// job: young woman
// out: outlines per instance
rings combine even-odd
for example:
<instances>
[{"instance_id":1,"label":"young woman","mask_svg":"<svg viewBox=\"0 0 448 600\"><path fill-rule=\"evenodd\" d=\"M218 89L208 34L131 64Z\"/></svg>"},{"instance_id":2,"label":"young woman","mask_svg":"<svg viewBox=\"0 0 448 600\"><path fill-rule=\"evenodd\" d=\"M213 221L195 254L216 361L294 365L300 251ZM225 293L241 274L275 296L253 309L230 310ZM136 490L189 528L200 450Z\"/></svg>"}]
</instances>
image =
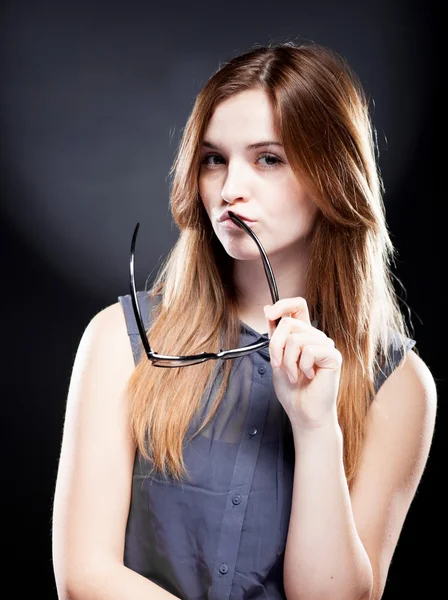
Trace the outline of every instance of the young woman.
<instances>
[{"instance_id":1,"label":"young woman","mask_svg":"<svg viewBox=\"0 0 448 600\"><path fill-rule=\"evenodd\" d=\"M358 80L341 56L323 47L289 43L257 48L231 60L214 73L196 99L172 170L171 209L180 235L150 291L132 291L93 317L81 339L71 379L54 503L53 546L55 577L60 598L91 600L203 599L376 600L382 596L391 559L430 451L436 412L436 387L431 373L415 349L391 284L390 266L394 251L387 229L368 103ZM208 354L250 346L247 350Z\"/></svg>"}]
</instances>

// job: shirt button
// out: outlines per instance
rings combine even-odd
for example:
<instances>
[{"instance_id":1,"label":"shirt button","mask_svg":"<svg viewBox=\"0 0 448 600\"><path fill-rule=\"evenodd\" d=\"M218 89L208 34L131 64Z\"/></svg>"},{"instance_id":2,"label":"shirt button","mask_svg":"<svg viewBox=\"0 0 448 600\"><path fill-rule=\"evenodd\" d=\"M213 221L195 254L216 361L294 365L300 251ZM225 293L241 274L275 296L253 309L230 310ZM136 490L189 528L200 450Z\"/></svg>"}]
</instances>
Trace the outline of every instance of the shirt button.
<instances>
[{"instance_id":1,"label":"shirt button","mask_svg":"<svg viewBox=\"0 0 448 600\"><path fill-rule=\"evenodd\" d=\"M229 569L227 564L222 564L219 568L220 573L224 575L228 572L228 568Z\"/></svg>"},{"instance_id":2,"label":"shirt button","mask_svg":"<svg viewBox=\"0 0 448 600\"><path fill-rule=\"evenodd\" d=\"M261 365L258 369L258 371L260 374L264 374L266 371L266 367L265 365Z\"/></svg>"},{"instance_id":3,"label":"shirt button","mask_svg":"<svg viewBox=\"0 0 448 600\"><path fill-rule=\"evenodd\" d=\"M232 498L232 500L233 504L236 505L240 504L240 503L242 499L240 495L238 494Z\"/></svg>"},{"instance_id":4,"label":"shirt button","mask_svg":"<svg viewBox=\"0 0 448 600\"><path fill-rule=\"evenodd\" d=\"M249 435L252 436L256 435L258 431L256 427L252 427L249 431Z\"/></svg>"}]
</instances>

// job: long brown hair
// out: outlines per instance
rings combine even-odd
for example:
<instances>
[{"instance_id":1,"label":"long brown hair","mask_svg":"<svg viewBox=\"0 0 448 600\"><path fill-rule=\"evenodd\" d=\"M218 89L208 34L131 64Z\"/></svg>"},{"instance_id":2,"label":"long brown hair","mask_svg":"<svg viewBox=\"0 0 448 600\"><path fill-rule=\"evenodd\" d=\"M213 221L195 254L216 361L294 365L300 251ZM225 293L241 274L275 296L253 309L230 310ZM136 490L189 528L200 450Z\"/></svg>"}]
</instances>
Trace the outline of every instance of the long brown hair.
<instances>
[{"instance_id":1,"label":"long brown hair","mask_svg":"<svg viewBox=\"0 0 448 600\"><path fill-rule=\"evenodd\" d=\"M179 229L179 237L158 273L150 293L160 300L154 305L148 337L153 348L163 354L189 354L238 346L240 331L237 302L231 275L231 260L217 240L199 195L200 148L208 123L217 105L234 94L254 88L263 90L271 100L277 131L292 169L307 188L319 210L312 238L306 284L306 298L312 319L318 319L320 328L333 339L343 358L338 398L338 416L344 439L344 466L349 485L356 473L368 408L374 396L374 374L385 359L391 329L397 331L403 340L409 333L392 285L391 268L395 253L386 224L382 195L384 191L376 160L376 141L370 117L368 100L357 77L343 58L330 49L313 44L299 45L289 42L253 49L228 61L213 74L198 95L186 125L170 174L172 178L170 205L173 218ZM144 353L128 383L131 425L137 448L151 461L154 470L179 479L186 474L182 450L188 428L216 372L216 363L212 361L186 368L172 369L153 368ZM226 389L233 361L223 361L221 385L213 406L197 433L212 419Z\"/></svg>"}]
</instances>

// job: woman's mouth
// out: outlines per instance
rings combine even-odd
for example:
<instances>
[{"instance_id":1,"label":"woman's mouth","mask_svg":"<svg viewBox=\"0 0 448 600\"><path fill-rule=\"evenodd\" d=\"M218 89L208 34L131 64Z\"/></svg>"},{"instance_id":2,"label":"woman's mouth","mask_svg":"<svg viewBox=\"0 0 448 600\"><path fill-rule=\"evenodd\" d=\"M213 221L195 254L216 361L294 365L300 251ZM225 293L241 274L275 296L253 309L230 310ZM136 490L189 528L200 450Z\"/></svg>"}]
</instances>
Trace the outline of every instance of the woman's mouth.
<instances>
[{"instance_id":1,"label":"woman's mouth","mask_svg":"<svg viewBox=\"0 0 448 600\"><path fill-rule=\"evenodd\" d=\"M219 226L220 224L223 228L230 229L241 229L242 228L231 219L229 218L219 222ZM249 227L253 227L252 226L254 223L254 221L249 221L244 219L240 219Z\"/></svg>"}]
</instances>

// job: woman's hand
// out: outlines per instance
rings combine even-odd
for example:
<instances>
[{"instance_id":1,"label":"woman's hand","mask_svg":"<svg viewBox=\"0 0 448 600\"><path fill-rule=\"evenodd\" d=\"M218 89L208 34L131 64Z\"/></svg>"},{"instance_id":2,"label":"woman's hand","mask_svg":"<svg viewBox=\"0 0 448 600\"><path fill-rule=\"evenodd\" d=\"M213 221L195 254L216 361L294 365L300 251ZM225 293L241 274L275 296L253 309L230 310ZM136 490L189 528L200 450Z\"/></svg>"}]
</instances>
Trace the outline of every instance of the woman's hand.
<instances>
[{"instance_id":1,"label":"woman's hand","mask_svg":"<svg viewBox=\"0 0 448 600\"><path fill-rule=\"evenodd\" d=\"M268 305L264 307L269 327L270 344L269 348L272 368L274 389L293 426L308 429L320 427L337 420L336 403L339 385L342 357L340 353L335 347L333 340L311 324L306 300L300 296L296 298L283 299L272 305ZM274 322L281 317L277 328Z\"/></svg>"}]
</instances>

